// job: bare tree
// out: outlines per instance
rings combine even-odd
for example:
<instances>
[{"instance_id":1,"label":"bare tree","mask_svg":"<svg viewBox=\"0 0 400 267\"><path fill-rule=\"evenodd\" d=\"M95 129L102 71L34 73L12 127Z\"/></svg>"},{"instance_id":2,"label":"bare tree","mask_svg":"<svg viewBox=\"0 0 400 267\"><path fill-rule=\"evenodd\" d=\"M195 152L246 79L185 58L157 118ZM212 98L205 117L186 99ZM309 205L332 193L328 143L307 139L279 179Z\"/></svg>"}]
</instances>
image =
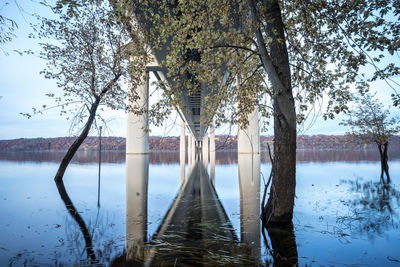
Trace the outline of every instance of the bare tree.
<instances>
[{"instance_id":1,"label":"bare tree","mask_svg":"<svg viewBox=\"0 0 400 267\"><path fill-rule=\"evenodd\" d=\"M389 176L388 157L387 153L390 137L391 137L400 131L400 124L399 126L400 119L395 117L390 118L390 114L389 109L383 110L382 105L376 98L375 95L365 94L364 95L355 99L356 103L358 104L354 109L349 111L348 115L348 119L342 121L340 124L346 126L350 126L350 131L346 133L355 139L360 139L368 143L376 143L380 154L381 164L381 177L383 180L384 173L385 173L389 182L390 178Z\"/></svg>"}]
</instances>

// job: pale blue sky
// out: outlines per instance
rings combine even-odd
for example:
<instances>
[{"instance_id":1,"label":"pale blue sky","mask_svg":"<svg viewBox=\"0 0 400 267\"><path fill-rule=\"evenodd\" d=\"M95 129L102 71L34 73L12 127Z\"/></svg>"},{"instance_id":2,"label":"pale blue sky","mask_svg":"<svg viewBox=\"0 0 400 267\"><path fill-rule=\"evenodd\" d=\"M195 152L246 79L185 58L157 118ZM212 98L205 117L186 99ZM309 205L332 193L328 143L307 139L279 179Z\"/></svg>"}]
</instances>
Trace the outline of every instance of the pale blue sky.
<instances>
[{"instance_id":1,"label":"pale blue sky","mask_svg":"<svg viewBox=\"0 0 400 267\"><path fill-rule=\"evenodd\" d=\"M38 52L39 48L36 40L27 38L31 30L28 24L36 21L27 14L19 12L15 5L4 6L4 0L0 0L0 13L16 20L19 27L15 32L16 36L12 42L7 44L0 53L0 96L3 96L0 100L0 140L4 139L69 136L69 121L58 115L59 110L50 110L42 115L38 115L28 119L18 113L23 112L30 112L32 107L39 107L44 104L51 106L52 102L44 94L51 92L60 92L53 81L46 80L39 73L44 67L44 62L36 56L21 56L11 50L13 49L24 50L31 49ZM316 122L305 134L342 134L346 131L342 126L338 126L340 119L332 121L325 121L319 117ZM113 120L110 125L112 131L107 133L108 135L121 136L126 136L126 115L122 112L112 113ZM152 128L152 135L179 135L179 125L175 124L176 114L174 113L166 123L166 127ZM371 88L379 88L378 96L385 105L389 105L391 89L382 81L376 81ZM49 14L44 7L32 1L25 0L20 2L27 13ZM217 130L217 134L229 134L228 126ZM393 114L400 114L399 109L392 108ZM231 134L236 134L236 129L232 130ZM8 52L8 56L4 55L4 51ZM395 80L400 83L400 77ZM397 56L394 60L400 60Z\"/></svg>"}]
</instances>

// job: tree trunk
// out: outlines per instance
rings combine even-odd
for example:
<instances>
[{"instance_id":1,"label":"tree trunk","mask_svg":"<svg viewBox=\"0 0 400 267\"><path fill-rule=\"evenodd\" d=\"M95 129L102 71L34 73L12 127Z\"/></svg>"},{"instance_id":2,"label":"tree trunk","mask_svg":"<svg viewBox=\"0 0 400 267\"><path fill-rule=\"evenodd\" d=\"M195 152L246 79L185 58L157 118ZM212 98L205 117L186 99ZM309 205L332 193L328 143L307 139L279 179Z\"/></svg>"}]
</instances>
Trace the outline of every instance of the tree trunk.
<instances>
[{"instance_id":1,"label":"tree trunk","mask_svg":"<svg viewBox=\"0 0 400 267\"><path fill-rule=\"evenodd\" d=\"M58 182L62 181L65 171L76 152L87 136L95 118L96 112L99 105L100 101L101 98L97 96L95 101L91 106L89 113L90 114L84 128L81 133L78 137L73 143L68 150L61 163L56 174L55 178L54 178L56 182Z\"/></svg>"},{"instance_id":2,"label":"tree trunk","mask_svg":"<svg viewBox=\"0 0 400 267\"><path fill-rule=\"evenodd\" d=\"M74 220L75 220L79 227L83 235L85 241L85 245L87 254L90 259L92 264L97 262L95 254L93 249L92 238L91 234L88 230L84 221L74 206L66 190L62 179L58 179L60 180L56 180L56 185L59 193L64 203L66 208Z\"/></svg>"},{"instance_id":3,"label":"tree trunk","mask_svg":"<svg viewBox=\"0 0 400 267\"><path fill-rule=\"evenodd\" d=\"M265 224L285 225L292 222L294 204L296 180L296 115L292 93L290 69L287 49L285 41L284 29L278 0L265 1L266 7L265 18L267 34L271 39L268 44L269 48L269 54L273 69L266 70L274 90L273 104L274 112L274 148L273 175L269 198L267 203L263 210L262 218ZM258 43L260 54L266 58L263 62L264 68L268 68L268 60L266 51L260 45L260 41ZM262 38L260 32L257 36L258 40ZM252 0L253 9L255 9L255 4Z\"/></svg>"},{"instance_id":4,"label":"tree trunk","mask_svg":"<svg viewBox=\"0 0 400 267\"><path fill-rule=\"evenodd\" d=\"M386 174L387 180L387 182L390 182L389 170L388 161L388 157L387 153L388 149L388 142L383 143L385 144L378 144L379 154L380 152L381 168L381 178L383 181L384 175L385 174Z\"/></svg>"}]
</instances>

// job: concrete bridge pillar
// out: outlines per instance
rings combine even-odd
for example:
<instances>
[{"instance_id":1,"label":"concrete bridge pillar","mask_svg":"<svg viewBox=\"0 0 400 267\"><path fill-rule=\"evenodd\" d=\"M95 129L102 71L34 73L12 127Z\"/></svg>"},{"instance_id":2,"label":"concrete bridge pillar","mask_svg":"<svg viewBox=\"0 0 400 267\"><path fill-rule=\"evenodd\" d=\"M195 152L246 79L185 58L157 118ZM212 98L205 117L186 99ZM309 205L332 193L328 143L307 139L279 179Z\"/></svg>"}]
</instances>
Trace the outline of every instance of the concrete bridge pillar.
<instances>
[{"instance_id":1,"label":"concrete bridge pillar","mask_svg":"<svg viewBox=\"0 0 400 267\"><path fill-rule=\"evenodd\" d=\"M188 156L187 154L188 160L188 171L190 174L192 162L192 155L193 151L192 150L192 136L189 131L188 136Z\"/></svg>"},{"instance_id":2,"label":"concrete bridge pillar","mask_svg":"<svg viewBox=\"0 0 400 267\"><path fill-rule=\"evenodd\" d=\"M185 180L185 157L186 151L185 132L185 123L182 119L181 125L180 144L180 170L181 184L183 184Z\"/></svg>"},{"instance_id":3,"label":"concrete bridge pillar","mask_svg":"<svg viewBox=\"0 0 400 267\"><path fill-rule=\"evenodd\" d=\"M203 138L202 145L202 153L203 163L206 170L208 173L208 169L209 151L209 140L208 133L206 133Z\"/></svg>"},{"instance_id":4,"label":"concrete bridge pillar","mask_svg":"<svg viewBox=\"0 0 400 267\"><path fill-rule=\"evenodd\" d=\"M197 155L196 150L197 150L196 145L196 140L194 136L192 136L192 140L191 144L192 148L192 167L194 166L196 159L196 153Z\"/></svg>"},{"instance_id":5,"label":"concrete bridge pillar","mask_svg":"<svg viewBox=\"0 0 400 267\"><path fill-rule=\"evenodd\" d=\"M126 252L127 261L143 261L145 258L145 244L147 240L147 200L148 184L149 162L149 154L127 154L126 157L126 231L127 253Z\"/></svg>"},{"instance_id":6,"label":"concrete bridge pillar","mask_svg":"<svg viewBox=\"0 0 400 267\"><path fill-rule=\"evenodd\" d=\"M210 131L210 177L212 185L215 186L215 159L216 155L215 146L215 130L213 126L211 124Z\"/></svg>"},{"instance_id":7,"label":"concrete bridge pillar","mask_svg":"<svg viewBox=\"0 0 400 267\"><path fill-rule=\"evenodd\" d=\"M127 119L127 126L126 149L126 154L145 154L149 153L149 143L148 120L148 108L149 90L148 92L149 85L148 72L146 75L146 81L141 85L136 88L137 95L140 98L133 102L129 102L129 105L135 109L143 110L144 112L139 115L135 114L132 112L128 112Z\"/></svg>"},{"instance_id":8,"label":"concrete bridge pillar","mask_svg":"<svg viewBox=\"0 0 400 267\"><path fill-rule=\"evenodd\" d=\"M256 106L255 109L248 115L248 119L249 123L247 127L247 128L238 130L238 154L259 154L260 152L260 141L259 128L258 113L258 109Z\"/></svg>"}]
</instances>

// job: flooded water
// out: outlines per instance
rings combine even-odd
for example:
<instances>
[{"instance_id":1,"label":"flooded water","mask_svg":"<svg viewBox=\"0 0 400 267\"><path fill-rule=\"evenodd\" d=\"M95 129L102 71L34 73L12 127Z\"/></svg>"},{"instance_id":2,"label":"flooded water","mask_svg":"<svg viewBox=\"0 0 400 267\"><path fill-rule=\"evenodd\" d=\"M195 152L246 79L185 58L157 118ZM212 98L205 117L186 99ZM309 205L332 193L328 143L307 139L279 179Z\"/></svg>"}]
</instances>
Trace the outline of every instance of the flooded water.
<instances>
[{"instance_id":1,"label":"flooded water","mask_svg":"<svg viewBox=\"0 0 400 267\"><path fill-rule=\"evenodd\" d=\"M53 179L63 152L23 153L0 153L0 266L86 265L127 266L131 265L160 266L236 265L261 266L289 266L295 264L303 266L400 266L400 154L391 154L389 163L391 183L386 185L380 181L380 165L378 155L375 151L299 151L297 159L297 183L293 229L262 229L259 219L259 197L264 191L264 179L268 178L271 166L267 155L261 154L261 160L226 152L217 152L214 168L210 163L206 170L201 162L193 162L181 167L179 153L154 153L147 156L131 156L125 157L124 153L104 152L102 156L101 174L99 182L97 153L80 152L66 171L63 184L56 184Z\"/></svg>"}]
</instances>

